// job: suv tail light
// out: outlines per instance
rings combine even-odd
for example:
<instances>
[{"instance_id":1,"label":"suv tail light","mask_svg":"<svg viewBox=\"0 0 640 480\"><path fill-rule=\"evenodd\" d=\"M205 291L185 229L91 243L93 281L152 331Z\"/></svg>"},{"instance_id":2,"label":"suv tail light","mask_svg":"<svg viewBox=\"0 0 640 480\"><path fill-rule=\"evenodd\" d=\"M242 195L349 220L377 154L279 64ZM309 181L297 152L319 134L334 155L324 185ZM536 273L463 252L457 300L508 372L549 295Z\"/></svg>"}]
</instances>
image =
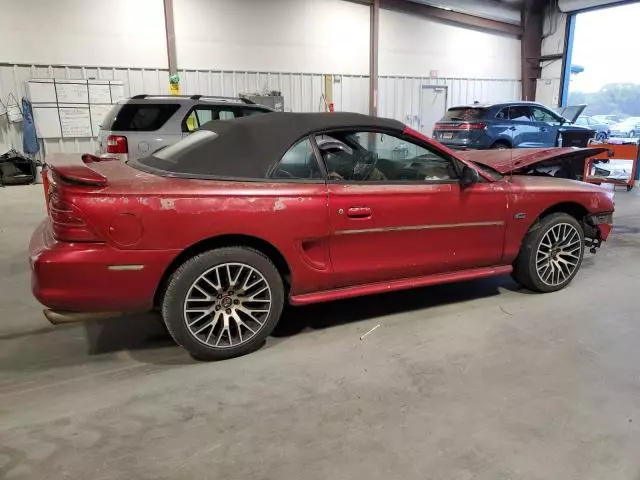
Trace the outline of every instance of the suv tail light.
<instances>
[{"instance_id":1,"label":"suv tail light","mask_svg":"<svg viewBox=\"0 0 640 480\"><path fill-rule=\"evenodd\" d=\"M55 238L62 241L75 242L95 242L100 240L82 217L81 212L73 205L63 200L53 191L49 197L48 209L52 224L53 233Z\"/></svg>"},{"instance_id":2,"label":"suv tail light","mask_svg":"<svg viewBox=\"0 0 640 480\"><path fill-rule=\"evenodd\" d=\"M114 154L128 154L128 144L126 136L112 135L107 136L107 143L106 152Z\"/></svg>"},{"instance_id":3,"label":"suv tail light","mask_svg":"<svg viewBox=\"0 0 640 480\"><path fill-rule=\"evenodd\" d=\"M472 130L482 130L486 128L486 124L481 122L465 122L457 124L452 124L436 123L435 130L465 131Z\"/></svg>"}]
</instances>

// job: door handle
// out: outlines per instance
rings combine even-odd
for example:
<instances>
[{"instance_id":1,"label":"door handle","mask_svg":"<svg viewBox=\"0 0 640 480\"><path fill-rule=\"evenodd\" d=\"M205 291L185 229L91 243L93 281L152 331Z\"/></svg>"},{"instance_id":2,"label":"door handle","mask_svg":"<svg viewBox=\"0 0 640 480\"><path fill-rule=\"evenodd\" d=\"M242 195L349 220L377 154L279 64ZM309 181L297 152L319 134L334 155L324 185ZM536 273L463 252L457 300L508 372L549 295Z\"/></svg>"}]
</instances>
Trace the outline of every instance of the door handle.
<instances>
[{"instance_id":1,"label":"door handle","mask_svg":"<svg viewBox=\"0 0 640 480\"><path fill-rule=\"evenodd\" d=\"M516 127L512 126L508 128L508 130L515 131L516 129Z\"/></svg>"},{"instance_id":2,"label":"door handle","mask_svg":"<svg viewBox=\"0 0 640 480\"><path fill-rule=\"evenodd\" d=\"M547 132L549 130L545 127L541 127L541 131L543 132Z\"/></svg>"},{"instance_id":3,"label":"door handle","mask_svg":"<svg viewBox=\"0 0 640 480\"><path fill-rule=\"evenodd\" d=\"M360 218L358 219L368 218L372 216L372 211L370 207L352 207L347 210L347 216L350 218Z\"/></svg>"}]
</instances>

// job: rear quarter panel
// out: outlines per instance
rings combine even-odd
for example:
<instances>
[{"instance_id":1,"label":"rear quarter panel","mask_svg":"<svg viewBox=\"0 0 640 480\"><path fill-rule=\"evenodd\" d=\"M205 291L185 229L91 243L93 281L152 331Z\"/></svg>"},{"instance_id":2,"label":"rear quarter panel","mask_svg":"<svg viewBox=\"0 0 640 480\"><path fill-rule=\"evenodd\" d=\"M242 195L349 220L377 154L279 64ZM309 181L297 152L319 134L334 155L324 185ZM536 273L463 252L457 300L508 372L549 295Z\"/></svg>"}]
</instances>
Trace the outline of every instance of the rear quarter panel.
<instances>
[{"instance_id":1,"label":"rear quarter panel","mask_svg":"<svg viewBox=\"0 0 640 480\"><path fill-rule=\"evenodd\" d=\"M285 257L292 274L292 294L298 294L330 287L331 279L327 245L329 233L326 187L324 183L307 183L231 182L203 181L157 177L140 172L136 179L119 182L111 173L109 186L99 191L78 190L69 197L85 214L94 230L116 248L127 250L165 250L174 252L174 257L184 250L204 240L225 235L244 235L258 238L271 244ZM135 183L135 190L127 187L127 183Z\"/></svg>"},{"instance_id":2,"label":"rear quarter panel","mask_svg":"<svg viewBox=\"0 0 640 480\"><path fill-rule=\"evenodd\" d=\"M598 187L581 182L550 177L533 177L516 175L508 178L509 191L508 202L508 226L505 239L504 264L511 263L517 256L525 235L543 212L561 203L572 203L580 205L590 213L605 212L611 212L614 208L613 203L605 191ZM523 219L517 219L521 214L525 214Z\"/></svg>"}]
</instances>

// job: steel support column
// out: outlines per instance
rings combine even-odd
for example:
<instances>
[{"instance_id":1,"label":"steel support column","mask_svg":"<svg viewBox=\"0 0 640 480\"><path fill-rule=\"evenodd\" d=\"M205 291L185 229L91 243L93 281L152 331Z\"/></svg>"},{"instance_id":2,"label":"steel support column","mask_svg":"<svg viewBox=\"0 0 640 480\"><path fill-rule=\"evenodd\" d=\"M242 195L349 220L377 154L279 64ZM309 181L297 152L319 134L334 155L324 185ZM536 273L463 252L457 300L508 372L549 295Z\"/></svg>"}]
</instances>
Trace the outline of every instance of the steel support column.
<instances>
[{"instance_id":1,"label":"steel support column","mask_svg":"<svg viewBox=\"0 0 640 480\"><path fill-rule=\"evenodd\" d=\"M521 39L521 77L522 85L521 100L535 101L537 81L540 77L541 73L541 69L540 62L542 61L541 54L542 37L544 13L543 3L536 0L529 0L524 3L522 10L522 23L523 31Z\"/></svg>"},{"instance_id":2,"label":"steel support column","mask_svg":"<svg viewBox=\"0 0 640 480\"><path fill-rule=\"evenodd\" d=\"M370 115L375 116L377 115L378 98L378 62L379 30L379 16L380 0L373 0L373 1L370 7L370 50L369 73L370 84L369 87L369 111Z\"/></svg>"},{"instance_id":3,"label":"steel support column","mask_svg":"<svg viewBox=\"0 0 640 480\"><path fill-rule=\"evenodd\" d=\"M173 75L177 73L178 69L177 64L176 41L175 38L174 17L173 4L173 0L163 0L164 4L165 24L165 30L167 46L168 65L169 75Z\"/></svg>"}]
</instances>

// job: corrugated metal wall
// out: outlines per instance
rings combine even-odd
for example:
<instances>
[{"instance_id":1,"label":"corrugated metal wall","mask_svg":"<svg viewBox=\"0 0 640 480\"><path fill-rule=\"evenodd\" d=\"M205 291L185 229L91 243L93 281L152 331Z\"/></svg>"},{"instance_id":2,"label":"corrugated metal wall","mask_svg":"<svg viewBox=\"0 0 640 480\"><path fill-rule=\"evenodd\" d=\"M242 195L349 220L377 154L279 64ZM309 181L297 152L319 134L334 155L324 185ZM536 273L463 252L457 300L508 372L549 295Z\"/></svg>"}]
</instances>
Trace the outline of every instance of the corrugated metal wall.
<instances>
[{"instance_id":1,"label":"corrugated metal wall","mask_svg":"<svg viewBox=\"0 0 640 480\"><path fill-rule=\"evenodd\" d=\"M520 80L502 79L443 78L415 77L379 77L379 100L378 115L395 119L407 123L407 117L421 113L420 100L424 86L440 86L447 87L447 108L457 105L471 104L476 101L483 103L510 101L516 101L520 99L521 84Z\"/></svg>"},{"instance_id":2,"label":"corrugated metal wall","mask_svg":"<svg viewBox=\"0 0 640 480\"><path fill-rule=\"evenodd\" d=\"M283 93L286 111L303 112L323 111L324 78L322 74L251 72L191 71L180 71L182 94L193 94L235 96L239 94L277 90ZM499 80L403 77L379 77L379 115L406 121L407 115L415 114L415 102L419 102L422 85L444 85L448 87L447 106L482 101L503 101L519 99L520 80ZM11 92L20 100L25 93L25 82L33 78L86 79L93 78L123 80L127 96L144 93L151 94L167 94L168 72L164 70L82 67L76 66L45 66L0 64L0 98L4 103ZM333 87L333 99L337 111L368 113L369 81L368 76L335 75ZM94 139L76 139L43 140L45 153L95 151ZM22 149L21 130L20 125L7 124L6 117L0 117L0 154L9 148Z\"/></svg>"}]
</instances>

